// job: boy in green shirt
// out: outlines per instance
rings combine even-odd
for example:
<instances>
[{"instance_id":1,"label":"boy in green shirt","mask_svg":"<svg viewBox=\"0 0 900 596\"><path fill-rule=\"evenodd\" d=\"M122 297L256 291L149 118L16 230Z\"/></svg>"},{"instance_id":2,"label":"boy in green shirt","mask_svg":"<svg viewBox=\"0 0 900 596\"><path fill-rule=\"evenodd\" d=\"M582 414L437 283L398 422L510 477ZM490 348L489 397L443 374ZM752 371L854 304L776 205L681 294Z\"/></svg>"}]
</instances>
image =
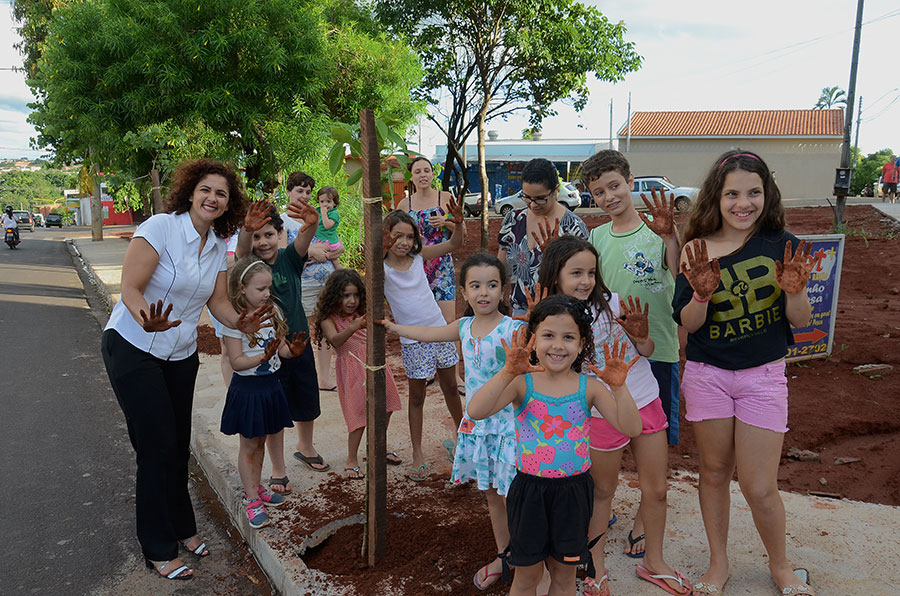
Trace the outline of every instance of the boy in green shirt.
<instances>
[{"instance_id":1,"label":"boy in green shirt","mask_svg":"<svg viewBox=\"0 0 900 596\"><path fill-rule=\"evenodd\" d=\"M681 248L679 235L674 224L674 208L672 202L653 193L653 204L643 198L653 218L636 212L631 196L634 179L624 155L615 150L602 150L582 164L582 181L600 208L610 215L612 221L591 230L590 241L600 253L599 272L607 287L621 296L636 296L649 306L649 330L656 347L650 358L652 370L660 386L660 396L669 424L667 435L669 444L678 444L680 391L678 379L679 347L677 327L672 317L672 302Z\"/></svg>"}]
</instances>

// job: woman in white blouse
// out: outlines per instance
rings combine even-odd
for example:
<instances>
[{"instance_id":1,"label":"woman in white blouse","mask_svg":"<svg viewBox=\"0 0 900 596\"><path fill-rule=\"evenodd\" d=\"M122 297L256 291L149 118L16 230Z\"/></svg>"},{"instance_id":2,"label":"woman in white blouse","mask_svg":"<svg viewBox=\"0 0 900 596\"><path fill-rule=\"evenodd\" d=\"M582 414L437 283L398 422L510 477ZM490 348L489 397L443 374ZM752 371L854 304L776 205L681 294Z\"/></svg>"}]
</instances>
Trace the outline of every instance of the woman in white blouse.
<instances>
[{"instance_id":1,"label":"woman in white blouse","mask_svg":"<svg viewBox=\"0 0 900 596\"><path fill-rule=\"evenodd\" d=\"M197 324L204 305L227 326L249 332L257 331L269 316L263 309L250 314L235 312L227 298L225 249L227 238L236 231L247 210L248 200L232 167L205 158L180 165L165 204L165 213L156 214L136 229L126 254L122 270L121 299L114 308L102 338L101 348L109 379L126 419L130 439L137 455L136 513L138 538L148 567L170 579L190 579L193 573L178 557L178 542L197 557L210 554L198 535L187 486L192 401L199 362L197 351Z\"/></svg>"}]
</instances>

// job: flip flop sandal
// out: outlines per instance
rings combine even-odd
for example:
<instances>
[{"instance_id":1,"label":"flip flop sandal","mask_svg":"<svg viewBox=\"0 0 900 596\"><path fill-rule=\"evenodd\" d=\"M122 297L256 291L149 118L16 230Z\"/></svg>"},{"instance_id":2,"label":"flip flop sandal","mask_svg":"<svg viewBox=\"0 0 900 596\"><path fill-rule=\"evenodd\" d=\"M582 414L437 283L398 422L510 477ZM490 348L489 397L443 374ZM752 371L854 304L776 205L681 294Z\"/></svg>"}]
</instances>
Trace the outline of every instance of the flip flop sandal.
<instances>
[{"instance_id":1,"label":"flip flop sandal","mask_svg":"<svg viewBox=\"0 0 900 596\"><path fill-rule=\"evenodd\" d=\"M289 487L290 481L287 476L281 477L276 477L272 476L268 481L268 485L271 490L276 493L284 495L284 494L288 494L292 491ZM273 489L273 485L279 485L285 488L281 490Z\"/></svg>"},{"instance_id":2,"label":"flip flop sandal","mask_svg":"<svg viewBox=\"0 0 900 596\"><path fill-rule=\"evenodd\" d=\"M455 448L455 444L450 440L448 439L443 441L442 446L447 450L450 461L452 463L454 462L455 454L454 456Z\"/></svg>"},{"instance_id":3,"label":"flip flop sandal","mask_svg":"<svg viewBox=\"0 0 900 596\"><path fill-rule=\"evenodd\" d=\"M397 466L402 464L402 459L398 456L397 452L386 452L386 465Z\"/></svg>"},{"instance_id":4,"label":"flip flop sandal","mask_svg":"<svg viewBox=\"0 0 900 596\"><path fill-rule=\"evenodd\" d=\"M360 472L360 467L358 466L356 467L344 467L345 479L352 480L363 480L366 476ZM349 475L348 472L352 472L356 475Z\"/></svg>"},{"instance_id":5,"label":"flip flop sandal","mask_svg":"<svg viewBox=\"0 0 900 596\"><path fill-rule=\"evenodd\" d=\"M692 594L696 595L709 594L716 595L722 593L722 589L718 586L707 582L700 581L693 585Z\"/></svg>"},{"instance_id":6,"label":"flip flop sandal","mask_svg":"<svg viewBox=\"0 0 900 596\"><path fill-rule=\"evenodd\" d=\"M586 577L584 581L584 592L585 596L610 596L609 579L609 574L607 570L599 580L596 580L592 577Z\"/></svg>"},{"instance_id":7,"label":"flip flop sandal","mask_svg":"<svg viewBox=\"0 0 900 596\"><path fill-rule=\"evenodd\" d=\"M686 596L691 593L691 583L678 571L674 569L675 575L661 574L653 574L643 565L636 566L636 573L639 578L654 584L669 593L678 596ZM677 582L682 589L681 591L674 589L665 581L667 579Z\"/></svg>"},{"instance_id":8,"label":"flip flop sandal","mask_svg":"<svg viewBox=\"0 0 900 596\"><path fill-rule=\"evenodd\" d=\"M498 578L502 575L502 571L493 573L489 573L489 567L492 562L486 565L477 572L473 577L473 585L479 590L483 591L487 589L495 583L497 579L490 580L493 578ZM480 583L478 579L478 574L482 571L484 571L485 575L484 583Z\"/></svg>"},{"instance_id":9,"label":"flip flop sandal","mask_svg":"<svg viewBox=\"0 0 900 596\"><path fill-rule=\"evenodd\" d=\"M803 568L798 568L793 571L803 583L791 585L781 589L781 595L787 596L814 595L814 592L809 584L809 572Z\"/></svg>"},{"instance_id":10,"label":"flip flop sandal","mask_svg":"<svg viewBox=\"0 0 900 596\"><path fill-rule=\"evenodd\" d=\"M428 464L424 462L421 466L415 467L409 466L407 469L407 473L406 475L408 479L414 482L422 482L426 480L428 476Z\"/></svg>"},{"instance_id":11,"label":"flip flop sandal","mask_svg":"<svg viewBox=\"0 0 900 596\"><path fill-rule=\"evenodd\" d=\"M639 542L645 539L645 534L642 534L636 538L633 537L632 531L629 531L627 538L629 545L629 551L633 550L634 545ZM623 553L627 556L631 558L642 558L645 556L645 552L635 554L629 553Z\"/></svg>"},{"instance_id":12,"label":"flip flop sandal","mask_svg":"<svg viewBox=\"0 0 900 596\"><path fill-rule=\"evenodd\" d=\"M306 464L311 469L318 472L326 472L331 468L330 464L325 464L320 454L313 457L303 455L300 451L295 451L293 454L294 458ZM315 465L319 465L324 467L315 467Z\"/></svg>"},{"instance_id":13,"label":"flip flop sandal","mask_svg":"<svg viewBox=\"0 0 900 596\"><path fill-rule=\"evenodd\" d=\"M210 553L207 547L206 543L201 540L199 545L195 548L191 549L188 545L191 539L181 542L185 549L192 553L194 555L198 557L207 557Z\"/></svg>"},{"instance_id":14,"label":"flip flop sandal","mask_svg":"<svg viewBox=\"0 0 900 596\"><path fill-rule=\"evenodd\" d=\"M614 524L615 524L617 520L617 516L614 512L612 516L612 517L608 522L608 527L610 527Z\"/></svg>"},{"instance_id":15,"label":"flip flop sandal","mask_svg":"<svg viewBox=\"0 0 900 596\"><path fill-rule=\"evenodd\" d=\"M145 557L145 563L147 568L152 570L161 577L171 580L189 580L193 579L193 573L187 574L188 571L193 571L186 565L182 565L166 574L161 571L163 569L172 561L169 560L160 562L158 566L149 559Z\"/></svg>"}]
</instances>

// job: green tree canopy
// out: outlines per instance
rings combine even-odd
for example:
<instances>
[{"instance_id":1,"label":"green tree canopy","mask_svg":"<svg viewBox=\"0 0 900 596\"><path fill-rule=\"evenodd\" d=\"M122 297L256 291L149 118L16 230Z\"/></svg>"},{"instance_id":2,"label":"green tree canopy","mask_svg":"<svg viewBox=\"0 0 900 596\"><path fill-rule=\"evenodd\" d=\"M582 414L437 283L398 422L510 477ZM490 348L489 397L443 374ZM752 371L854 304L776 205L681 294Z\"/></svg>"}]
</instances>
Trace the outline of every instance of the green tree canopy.
<instances>
[{"instance_id":1,"label":"green tree canopy","mask_svg":"<svg viewBox=\"0 0 900 596\"><path fill-rule=\"evenodd\" d=\"M856 196L860 195L865 187L869 185L876 185L882 173L882 167L894 154L891 149L886 148L869 154L865 157L860 159L856 165L851 180L851 193Z\"/></svg>"},{"instance_id":2,"label":"green tree canopy","mask_svg":"<svg viewBox=\"0 0 900 596\"><path fill-rule=\"evenodd\" d=\"M352 17L366 14L352 9L345 0L301 2L282 0L90 0L55 7L48 25L46 38L40 42L35 77L29 81L37 98L30 119L38 131L37 146L50 148L59 161L74 161L86 156L104 166L130 170L169 155L187 135L201 134L200 146L229 147L233 157L244 166L251 186L261 183L268 191L277 184L280 165L274 140L310 127L296 121L301 117L345 118L362 107L391 111L397 118L411 120L417 109L407 94L420 78L415 56L403 45L354 26ZM333 4L339 8L341 27L336 26L330 10ZM159 131L168 131L169 139L150 141ZM305 140L314 144L327 142L322 134Z\"/></svg>"},{"instance_id":3,"label":"green tree canopy","mask_svg":"<svg viewBox=\"0 0 900 596\"><path fill-rule=\"evenodd\" d=\"M847 104L846 92L837 86L823 88L819 98L813 109L822 109L845 108Z\"/></svg>"},{"instance_id":4,"label":"green tree canopy","mask_svg":"<svg viewBox=\"0 0 900 596\"><path fill-rule=\"evenodd\" d=\"M640 67L641 59L624 37L626 30L624 23L612 23L596 9L571 0L448 0L375 0L377 18L398 37L407 38L418 52L426 73L416 95L436 107L445 99L450 111L445 113L436 109L428 116L447 136L448 166L464 176L465 166L459 153L462 142L477 129L483 198L486 194L487 180L483 152L485 122L523 109L529 112L532 126L539 127L543 119L555 114L552 104L563 99L569 99L577 111L583 109L588 99L587 77L590 73L598 80L619 81L627 73ZM487 210L483 209L482 246L486 240ZM450 182L450 176L444 176L445 189Z\"/></svg>"}]
</instances>

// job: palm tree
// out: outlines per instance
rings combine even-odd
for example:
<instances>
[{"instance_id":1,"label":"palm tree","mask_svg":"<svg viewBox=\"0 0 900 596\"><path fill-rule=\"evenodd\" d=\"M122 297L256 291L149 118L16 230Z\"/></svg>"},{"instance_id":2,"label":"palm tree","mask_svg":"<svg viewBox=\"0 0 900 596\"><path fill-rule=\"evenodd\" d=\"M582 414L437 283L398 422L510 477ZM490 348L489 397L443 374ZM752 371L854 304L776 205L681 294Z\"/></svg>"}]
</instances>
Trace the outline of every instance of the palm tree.
<instances>
[{"instance_id":1,"label":"palm tree","mask_svg":"<svg viewBox=\"0 0 900 596\"><path fill-rule=\"evenodd\" d=\"M818 109L845 108L847 104L846 93L837 86L823 88L820 97L815 105L813 109Z\"/></svg>"}]
</instances>

